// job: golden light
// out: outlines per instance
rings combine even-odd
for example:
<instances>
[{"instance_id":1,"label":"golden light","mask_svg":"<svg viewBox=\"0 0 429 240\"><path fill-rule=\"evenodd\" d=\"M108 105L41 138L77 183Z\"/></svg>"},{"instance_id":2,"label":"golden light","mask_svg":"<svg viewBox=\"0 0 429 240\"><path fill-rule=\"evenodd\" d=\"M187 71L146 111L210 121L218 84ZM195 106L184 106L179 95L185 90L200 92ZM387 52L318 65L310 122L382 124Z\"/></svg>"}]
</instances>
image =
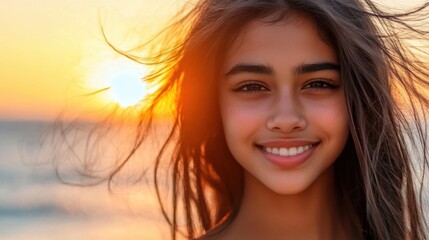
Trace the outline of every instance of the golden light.
<instances>
[{"instance_id":1,"label":"golden light","mask_svg":"<svg viewBox=\"0 0 429 240\"><path fill-rule=\"evenodd\" d=\"M136 71L129 69L122 69L122 70L112 75L110 82L110 86L109 90L112 97L114 101L123 107L127 107L135 105L141 101L147 94L147 90L146 86L141 78L143 77Z\"/></svg>"},{"instance_id":2,"label":"golden light","mask_svg":"<svg viewBox=\"0 0 429 240\"><path fill-rule=\"evenodd\" d=\"M85 63L91 67L87 69L86 84L90 91L91 92L98 92L97 97L102 105L114 103L117 104L123 108L132 107L138 104L144 104L144 100L147 95L155 91L154 87L148 86L145 82L144 78L148 75L148 70L146 66L128 59L120 58L114 58L110 60L106 60L93 64Z\"/></svg>"}]
</instances>

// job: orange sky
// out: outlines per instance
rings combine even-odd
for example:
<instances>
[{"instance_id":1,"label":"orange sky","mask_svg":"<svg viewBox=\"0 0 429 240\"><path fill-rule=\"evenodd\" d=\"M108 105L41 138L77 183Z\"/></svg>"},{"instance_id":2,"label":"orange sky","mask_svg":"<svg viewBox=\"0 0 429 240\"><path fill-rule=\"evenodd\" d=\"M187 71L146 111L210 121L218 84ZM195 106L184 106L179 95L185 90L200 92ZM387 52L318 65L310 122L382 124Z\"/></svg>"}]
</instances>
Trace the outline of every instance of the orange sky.
<instances>
[{"instance_id":1,"label":"orange sky","mask_svg":"<svg viewBox=\"0 0 429 240\"><path fill-rule=\"evenodd\" d=\"M159 1L155 4L149 0L102 0L94 1L80 0L68 1L46 0L17 0L15 1L0 1L0 119L52 119L67 105L70 112L91 111L96 111L100 104L108 104L101 99L80 99L80 95L101 85L91 81L101 81L105 76L96 73L96 69L100 69L106 61L123 60L108 47L102 38L98 21L99 12L101 19L111 40L121 46L130 46L143 39L145 34L150 34L160 27L159 23L165 21L178 7L176 1L166 0Z\"/></svg>"},{"instance_id":2,"label":"orange sky","mask_svg":"<svg viewBox=\"0 0 429 240\"><path fill-rule=\"evenodd\" d=\"M163 22L174 12L183 1L175 0L159 0L155 3L151 0L38 0L24 0L6 1L2 0L0 6L0 119L53 119L67 105L68 112L97 112L101 105L108 103L105 99L98 98L91 100L79 97L85 93L103 86L103 79L111 72L99 73L107 63L121 59L106 45L102 38L98 23L98 13L111 40L121 46L131 46L137 43L163 26ZM386 0L389 4L396 5L399 1L390 1ZM408 2L423 2L420 0Z\"/></svg>"}]
</instances>

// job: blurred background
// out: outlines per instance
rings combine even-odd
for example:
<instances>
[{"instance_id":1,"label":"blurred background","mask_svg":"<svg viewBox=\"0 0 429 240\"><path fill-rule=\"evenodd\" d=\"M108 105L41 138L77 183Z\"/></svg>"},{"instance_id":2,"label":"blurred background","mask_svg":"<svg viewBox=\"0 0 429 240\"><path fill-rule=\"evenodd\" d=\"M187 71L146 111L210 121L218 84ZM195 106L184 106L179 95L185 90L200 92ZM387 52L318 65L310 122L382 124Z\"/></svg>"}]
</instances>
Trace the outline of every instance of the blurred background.
<instances>
[{"instance_id":1,"label":"blurred background","mask_svg":"<svg viewBox=\"0 0 429 240\"><path fill-rule=\"evenodd\" d=\"M55 172L57 162L50 161L56 144L48 142L55 119L61 114L64 121L78 118L82 122L96 122L112 109L126 109L131 112L135 106L151 89L140 81L149 70L144 66L131 61L112 50L103 37L101 27L111 43L123 50L128 50L147 40L163 27L178 10L181 2L172 0L151 1L147 0L39 0L20 0L12 1L0 0L0 240L37 239L169 239L168 227L160 214L158 204L150 184L140 184L117 189L112 195L105 184L92 187L78 187L61 183ZM89 94L101 89L106 91L93 95Z\"/></svg>"},{"instance_id":2,"label":"blurred background","mask_svg":"<svg viewBox=\"0 0 429 240\"><path fill-rule=\"evenodd\" d=\"M173 0L121 0L16 0L12 1L0 0L0 240L41 239L169 239L168 227L159 212L159 207L150 183L121 188L110 194L105 184L92 187L81 187L63 184L55 173L56 165L48 159L56 143L47 143L55 119L61 114L65 121L78 118L83 122L96 122L112 109L125 109L132 112L153 89L140 81L148 71L148 67L131 61L112 50L103 37L101 26L112 45L124 50L131 49L148 39L161 29L185 1ZM386 1L382 3L401 9L423 1ZM106 90L95 95L89 94L101 89Z\"/></svg>"}]
</instances>

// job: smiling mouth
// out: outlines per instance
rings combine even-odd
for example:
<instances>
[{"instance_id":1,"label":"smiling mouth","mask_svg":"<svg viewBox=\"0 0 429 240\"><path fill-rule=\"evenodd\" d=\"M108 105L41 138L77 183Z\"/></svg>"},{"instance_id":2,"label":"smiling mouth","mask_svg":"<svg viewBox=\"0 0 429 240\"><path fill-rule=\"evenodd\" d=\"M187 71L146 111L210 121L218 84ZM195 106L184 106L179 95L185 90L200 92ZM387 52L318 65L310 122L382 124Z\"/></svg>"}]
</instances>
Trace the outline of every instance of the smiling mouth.
<instances>
[{"instance_id":1,"label":"smiling mouth","mask_svg":"<svg viewBox=\"0 0 429 240\"><path fill-rule=\"evenodd\" d=\"M283 147L266 147L261 145L257 145L257 147L266 152L272 154L285 157L290 157L298 155L303 153L309 150L314 146L318 144L319 143L314 143L316 144L310 144L299 146L287 148Z\"/></svg>"},{"instance_id":2,"label":"smiling mouth","mask_svg":"<svg viewBox=\"0 0 429 240\"><path fill-rule=\"evenodd\" d=\"M321 142L315 142L311 143L307 142L303 142L299 145L291 146L291 142L287 143L290 147L285 147L286 144L270 143L271 146L255 145L261 152L265 157L266 159L275 165L282 168L289 168L289 169L297 167L305 162L314 152L316 148Z\"/></svg>"}]
</instances>

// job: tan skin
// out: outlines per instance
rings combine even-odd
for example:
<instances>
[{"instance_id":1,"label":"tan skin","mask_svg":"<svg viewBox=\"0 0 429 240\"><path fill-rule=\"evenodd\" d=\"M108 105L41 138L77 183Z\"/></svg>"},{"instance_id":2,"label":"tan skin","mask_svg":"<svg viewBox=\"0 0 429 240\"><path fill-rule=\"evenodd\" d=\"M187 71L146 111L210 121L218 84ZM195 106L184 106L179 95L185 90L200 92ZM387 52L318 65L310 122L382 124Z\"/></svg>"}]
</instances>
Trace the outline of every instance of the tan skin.
<instances>
[{"instance_id":1,"label":"tan skin","mask_svg":"<svg viewBox=\"0 0 429 240\"><path fill-rule=\"evenodd\" d=\"M254 20L246 26L229 51L225 66L225 78L220 85L220 105L226 139L232 154L244 168L245 184L244 193L241 206L237 216L227 228L211 239L352 239L352 234L347 227L347 220L342 218L335 193L333 164L341 152L348 136L348 123L345 104L345 99L336 58L335 51L321 40L312 21L299 15L295 15L282 22L276 23L265 23L259 20ZM275 152L287 147L289 152L295 146L298 150L298 145L308 145L307 149L291 158ZM319 66L308 71L295 70L304 64L314 64ZM264 66L261 68L238 68L233 66L245 65Z\"/></svg>"},{"instance_id":2,"label":"tan skin","mask_svg":"<svg viewBox=\"0 0 429 240\"><path fill-rule=\"evenodd\" d=\"M332 171L327 171L318 181L305 191L297 195L291 196L281 196L269 190L255 179L248 181L254 181L246 191L239 214L233 222L228 228L213 239L233 240L234 239L273 239L324 239L328 240L337 239L353 239L348 235L335 203L335 199L332 187ZM258 197L253 198L247 197L256 193Z\"/></svg>"}]
</instances>

